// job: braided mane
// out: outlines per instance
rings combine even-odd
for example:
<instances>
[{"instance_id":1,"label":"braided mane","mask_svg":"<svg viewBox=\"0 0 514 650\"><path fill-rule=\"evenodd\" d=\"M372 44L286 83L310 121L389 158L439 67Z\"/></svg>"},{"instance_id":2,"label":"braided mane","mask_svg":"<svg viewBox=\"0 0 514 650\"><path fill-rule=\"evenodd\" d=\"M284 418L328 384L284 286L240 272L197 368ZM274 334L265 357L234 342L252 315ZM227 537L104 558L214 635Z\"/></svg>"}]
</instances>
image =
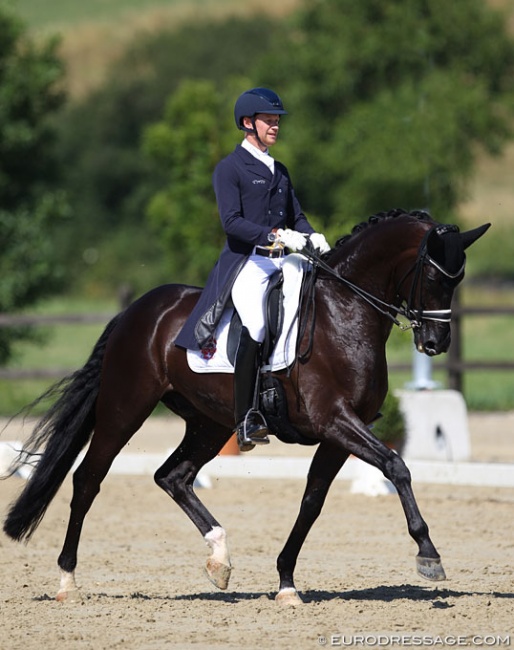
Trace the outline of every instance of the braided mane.
<instances>
[{"instance_id":1,"label":"braided mane","mask_svg":"<svg viewBox=\"0 0 514 650\"><path fill-rule=\"evenodd\" d=\"M402 216L410 216L425 221L433 220L431 216L426 210L417 210L407 211L401 208L396 208L388 211L383 211L369 217L368 220L354 226L350 234L345 235L336 241L335 248L337 248L344 244L349 238L367 228L386 219L396 218Z\"/></svg>"}]
</instances>

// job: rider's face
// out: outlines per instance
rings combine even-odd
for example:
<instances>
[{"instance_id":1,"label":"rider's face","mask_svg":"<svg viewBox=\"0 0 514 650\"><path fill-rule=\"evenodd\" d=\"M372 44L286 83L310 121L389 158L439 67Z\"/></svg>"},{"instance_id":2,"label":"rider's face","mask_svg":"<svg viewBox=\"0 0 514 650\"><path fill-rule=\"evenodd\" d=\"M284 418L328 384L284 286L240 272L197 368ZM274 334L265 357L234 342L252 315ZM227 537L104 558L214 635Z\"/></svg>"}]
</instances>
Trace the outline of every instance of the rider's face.
<instances>
[{"instance_id":1,"label":"rider's face","mask_svg":"<svg viewBox=\"0 0 514 650\"><path fill-rule=\"evenodd\" d=\"M255 143L259 148L272 146L276 141L278 136L280 117L279 115L268 114L264 113L260 113L255 116L255 125L259 139L262 145L257 141ZM244 124L250 128L252 128L251 120L249 118L245 118ZM256 140L255 136L252 137ZM248 125L246 122L248 119Z\"/></svg>"}]
</instances>

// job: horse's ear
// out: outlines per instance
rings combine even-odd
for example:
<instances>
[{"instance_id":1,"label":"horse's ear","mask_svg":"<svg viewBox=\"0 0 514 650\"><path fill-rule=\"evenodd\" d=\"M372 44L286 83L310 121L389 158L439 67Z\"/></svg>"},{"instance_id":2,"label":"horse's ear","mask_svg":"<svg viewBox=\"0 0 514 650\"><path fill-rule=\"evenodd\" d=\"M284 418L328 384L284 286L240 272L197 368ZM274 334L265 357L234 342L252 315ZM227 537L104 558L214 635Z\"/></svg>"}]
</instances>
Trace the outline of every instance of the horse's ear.
<instances>
[{"instance_id":1,"label":"horse's ear","mask_svg":"<svg viewBox=\"0 0 514 650\"><path fill-rule=\"evenodd\" d=\"M492 224L488 223L474 229L461 233L461 237L463 248L466 249L470 246L484 234Z\"/></svg>"}]
</instances>

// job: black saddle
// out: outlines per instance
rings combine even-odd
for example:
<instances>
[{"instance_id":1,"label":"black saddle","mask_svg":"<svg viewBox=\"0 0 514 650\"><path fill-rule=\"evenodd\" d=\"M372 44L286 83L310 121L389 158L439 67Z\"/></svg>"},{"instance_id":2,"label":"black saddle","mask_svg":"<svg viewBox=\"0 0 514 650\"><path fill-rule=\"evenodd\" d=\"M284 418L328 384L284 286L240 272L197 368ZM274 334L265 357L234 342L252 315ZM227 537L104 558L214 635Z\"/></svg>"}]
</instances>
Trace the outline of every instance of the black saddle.
<instances>
[{"instance_id":1,"label":"black saddle","mask_svg":"<svg viewBox=\"0 0 514 650\"><path fill-rule=\"evenodd\" d=\"M283 385L279 378L268 371L261 377L259 390L260 398L260 409L266 420L270 432L283 442L292 444L315 445L320 441L308 438L297 431L289 422L287 401ZM265 297L266 313L266 331L262 351L262 365L269 365L269 359L280 336L284 325L283 284L283 276L282 271L278 270L271 276ZM235 309L230 324L227 345L227 354L230 362L234 364L242 326L241 320ZM304 290L304 285L302 285L302 295Z\"/></svg>"}]
</instances>

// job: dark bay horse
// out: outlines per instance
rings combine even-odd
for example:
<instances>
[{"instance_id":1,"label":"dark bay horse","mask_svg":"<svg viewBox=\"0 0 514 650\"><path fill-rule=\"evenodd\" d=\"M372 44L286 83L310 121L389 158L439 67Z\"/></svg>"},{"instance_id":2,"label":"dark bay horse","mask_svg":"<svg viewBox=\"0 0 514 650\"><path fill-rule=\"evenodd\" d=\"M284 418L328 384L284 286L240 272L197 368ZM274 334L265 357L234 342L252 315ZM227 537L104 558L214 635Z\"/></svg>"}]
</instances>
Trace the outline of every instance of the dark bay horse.
<instances>
[{"instance_id":1,"label":"dark bay horse","mask_svg":"<svg viewBox=\"0 0 514 650\"><path fill-rule=\"evenodd\" d=\"M410 320L417 349L431 356L447 351L450 341L450 309L453 291L464 275L465 250L487 230L488 224L461 234L456 227L438 224L426 213L395 210L372 217L343 239L317 265L314 300L315 324L311 333L307 327L302 335L310 351L289 370L275 373L287 395L288 421L283 423L289 434L284 438L281 427L274 427L274 434L284 440L316 445L299 514L277 563L280 580L277 600L285 604L301 604L293 579L297 557L309 531L321 511L328 489L350 453L380 469L396 488L405 513L409 533L418 545L417 571L428 580L443 580L445 573L415 499L408 470L402 458L374 437L368 426L378 413L388 389L385 344L399 312ZM78 595L74 575L77 562L77 551L83 522L115 457L161 401L186 422L184 439L155 475L155 482L177 503L197 527L212 551L206 566L208 578L220 589L227 588L231 570L225 531L192 490L199 470L219 453L234 428L232 374L196 374L189 369L184 350L176 347L172 342L198 298L200 289L182 285L165 285L146 293L108 324L84 367L49 390L58 398L33 431L18 462L44 451L18 499L12 504L3 529L13 540L29 539L83 447L90 441L86 455L74 474L70 518L64 543L58 562L62 574L58 600L72 599Z\"/></svg>"}]
</instances>

